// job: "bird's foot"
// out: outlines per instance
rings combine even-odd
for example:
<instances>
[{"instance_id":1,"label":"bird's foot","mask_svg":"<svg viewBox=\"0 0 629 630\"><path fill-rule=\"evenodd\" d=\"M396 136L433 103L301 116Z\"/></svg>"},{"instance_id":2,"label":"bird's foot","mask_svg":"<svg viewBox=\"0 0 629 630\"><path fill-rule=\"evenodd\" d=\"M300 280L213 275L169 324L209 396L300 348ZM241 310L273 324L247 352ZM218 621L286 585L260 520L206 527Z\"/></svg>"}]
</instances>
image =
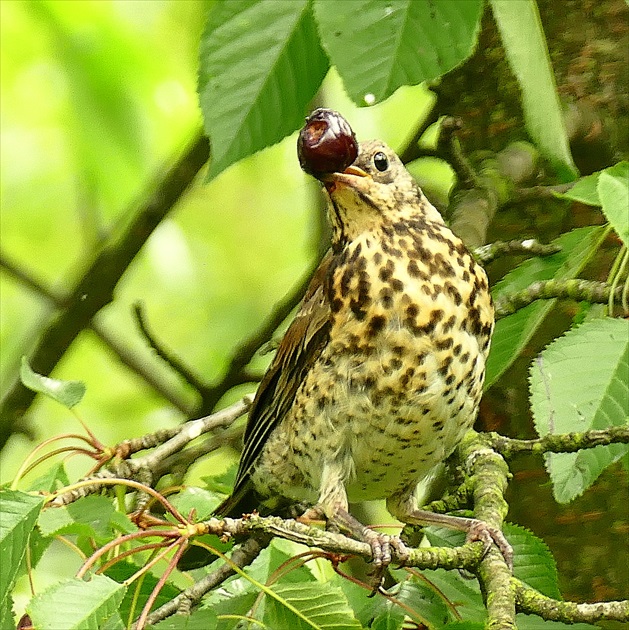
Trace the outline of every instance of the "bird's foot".
<instances>
[{"instance_id":1,"label":"bird's foot","mask_svg":"<svg viewBox=\"0 0 629 630\"><path fill-rule=\"evenodd\" d=\"M384 580L387 568L391 563L395 554L396 561L400 567L404 565L408 559L409 553L408 549L398 536L392 536L377 532L369 528L365 527L362 532L362 540L371 546L373 569L370 575L370 582L372 587L372 591L369 597L372 597L381 590Z\"/></svg>"},{"instance_id":2,"label":"bird's foot","mask_svg":"<svg viewBox=\"0 0 629 630\"><path fill-rule=\"evenodd\" d=\"M446 527L465 532L467 542L481 541L484 545L484 558L491 546L495 542L511 572L513 568L513 549L502 532L497 528L479 519L430 512L425 510L415 509L408 512L396 509L396 504L388 505L390 512L400 520L406 523L418 525L430 525Z\"/></svg>"},{"instance_id":3,"label":"bird's foot","mask_svg":"<svg viewBox=\"0 0 629 630\"><path fill-rule=\"evenodd\" d=\"M510 571L513 571L513 549L502 532L498 529L479 519L469 519L469 527L466 537L466 542L470 542L481 541L484 546L483 557L487 554L493 543L497 545Z\"/></svg>"}]
</instances>

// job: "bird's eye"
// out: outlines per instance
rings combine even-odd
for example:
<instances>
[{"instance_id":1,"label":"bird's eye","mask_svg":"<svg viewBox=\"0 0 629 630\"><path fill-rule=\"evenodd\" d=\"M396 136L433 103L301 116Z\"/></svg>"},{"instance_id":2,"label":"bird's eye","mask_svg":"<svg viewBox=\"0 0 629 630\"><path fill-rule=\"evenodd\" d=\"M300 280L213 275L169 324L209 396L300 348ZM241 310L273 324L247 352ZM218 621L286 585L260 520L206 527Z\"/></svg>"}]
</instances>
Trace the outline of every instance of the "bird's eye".
<instances>
[{"instance_id":1,"label":"bird's eye","mask_svg":"<svg viewBox=\"0 0 629 630\"><path fill-rule=\"evenodd\" d=\"M387 156L382 152L377 152L373 157L373 162L377 170L383 172L388 169L389 163Z\"/></svg>"}]
</instances>

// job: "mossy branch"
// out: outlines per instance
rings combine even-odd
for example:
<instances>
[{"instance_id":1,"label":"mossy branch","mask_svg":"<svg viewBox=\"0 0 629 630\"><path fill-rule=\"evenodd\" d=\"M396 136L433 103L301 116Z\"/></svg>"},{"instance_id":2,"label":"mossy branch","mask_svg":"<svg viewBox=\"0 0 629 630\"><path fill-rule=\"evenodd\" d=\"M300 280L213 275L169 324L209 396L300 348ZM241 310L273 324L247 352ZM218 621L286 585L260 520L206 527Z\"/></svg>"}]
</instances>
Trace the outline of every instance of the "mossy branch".
<instances>
[{"instance_id":1,"label":"mossy branch","mask_svg":"<svg viewBox=\"0 0 629 630\"><path fill-rule=\"evenodd\" d=\"M611 285L601 282L578 279L568 279L564 280L551 280L535 282L524 290L500 296L494 302L496 320L512 314L539 299L552 299L559 298L605 304L609 301L611 290ZM616 292L620 296L621 288L617 288Z\"/></svg>"}]
</instances>

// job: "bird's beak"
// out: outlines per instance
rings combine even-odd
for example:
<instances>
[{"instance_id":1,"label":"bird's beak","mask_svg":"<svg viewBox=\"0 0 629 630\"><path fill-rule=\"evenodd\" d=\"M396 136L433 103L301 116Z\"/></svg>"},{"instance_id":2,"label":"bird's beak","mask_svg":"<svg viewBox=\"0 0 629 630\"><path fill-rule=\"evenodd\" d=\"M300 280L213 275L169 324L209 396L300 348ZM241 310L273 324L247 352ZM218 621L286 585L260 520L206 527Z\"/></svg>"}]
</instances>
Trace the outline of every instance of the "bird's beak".
<instances>
[{"instance_id":1,"label":"bird's beak","mask_svg":"<svg viewBox=\"0 0 629 630\"><path fill-rule=\"evenodd\" d=\"M368 173L356 166L351 166L351 165L342 172L337 172L325 174L321 179L330 195L335 189L338 184L345 185L352 187L360 187L360 182L357 178L367 178L371 179L371 177Z\"/></svg>"}]
</instances>

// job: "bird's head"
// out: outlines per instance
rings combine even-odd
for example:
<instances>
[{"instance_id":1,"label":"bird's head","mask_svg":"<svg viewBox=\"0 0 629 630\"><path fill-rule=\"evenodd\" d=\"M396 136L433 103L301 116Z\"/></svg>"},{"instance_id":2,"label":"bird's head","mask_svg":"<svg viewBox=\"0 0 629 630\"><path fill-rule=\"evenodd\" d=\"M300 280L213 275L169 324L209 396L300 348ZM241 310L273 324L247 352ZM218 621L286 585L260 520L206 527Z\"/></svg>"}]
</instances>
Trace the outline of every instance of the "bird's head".
<instances>
[{"instance_id":1,"label":"bird's head","mask_svg":"<svg viewBox=\"0 0 629 630\"><path fill-rule=\"evenodd\" d=\"M442 221L440 214L427 200L411 175L406 169L397 155L383 142L373 140L360 143L358 156L354 162L342 172L327 173L319 177L324 184L329 197L328 209L334 232L333 239L336 244L349 242L366 232L381 233L382 227L404 220L423 218L432 221Z\"/></svg>"}]
</instances>

